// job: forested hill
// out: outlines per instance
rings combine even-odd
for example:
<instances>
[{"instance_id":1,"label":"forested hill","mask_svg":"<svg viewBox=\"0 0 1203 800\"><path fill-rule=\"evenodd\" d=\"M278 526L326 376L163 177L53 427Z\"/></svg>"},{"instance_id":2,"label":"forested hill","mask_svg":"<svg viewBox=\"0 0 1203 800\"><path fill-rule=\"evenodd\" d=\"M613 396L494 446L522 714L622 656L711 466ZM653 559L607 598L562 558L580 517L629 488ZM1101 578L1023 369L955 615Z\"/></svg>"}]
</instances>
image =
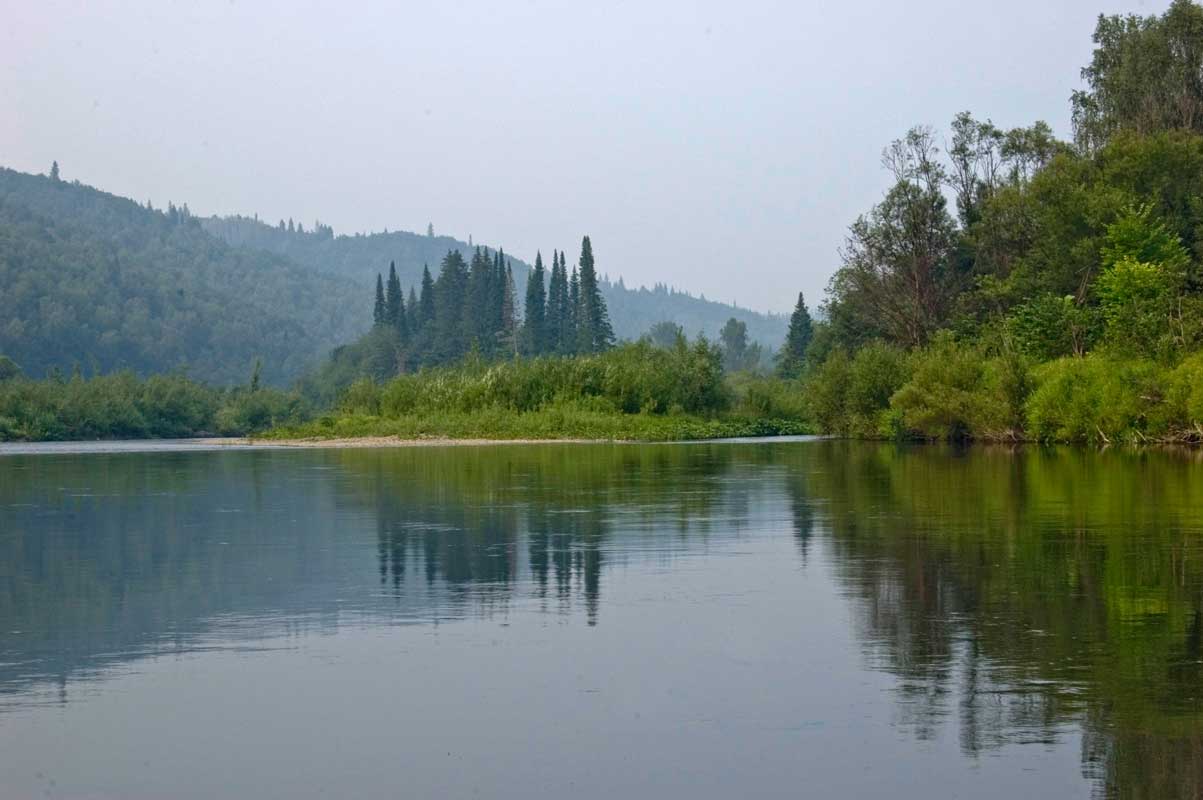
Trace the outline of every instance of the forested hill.
<instances>
[{"instance_id":1,"label":"forested hill","mask_svg":"<svg viewBox=\"0 0 1203 800\"><path fill-rule=\"evenodd\" d=\"M387 272L389 262L395 262L403 289L419 285L424 264L437 276L438 266L449 250L457 250L470 261L473 245L447 236L434 236L401 231L335 236L329 227L318 224L307 230L293 224L269 225L248 216L203 218L202 227L233 245L258 248L289 257L301 264L355 281L365 289L361 305L370 311L371 287L377 272ZM733 316L747 324L749 338L775 349L784 339L788 321L785 316L764 314L701 298L664 287L628 289L620 282L608 282L604 276L616 272L617 265L606 263L603 252L597 267L602 276L601 286L617 337L635 340L657 322L671 321L681 325L690 336L701 332L715 339L724 323ZM510 256L519 300L524 296L530 264ZM575 262L580 241L565 242L570 262ZM550 258L550 247L543 257Z\"/></svg>"},{"instance_id":2,"label":"forested hill","mask_svg":"<svg viewBox=\"0 0 1203 800\"><path fill-rule=\"evenodd\" d=\"M223 384L247 381L255 360L261 358L263 380L285 384L335 346L350 340L371 326L370 304L357 283L315 271L263 250L233 247L205 231L185 207L160 211L77 183L0 168L0 353L13 358L30 376L40 376L53 368L110 371L127 367L143 374L184 368L195 378Z\"/></svg>"}]
</instances>

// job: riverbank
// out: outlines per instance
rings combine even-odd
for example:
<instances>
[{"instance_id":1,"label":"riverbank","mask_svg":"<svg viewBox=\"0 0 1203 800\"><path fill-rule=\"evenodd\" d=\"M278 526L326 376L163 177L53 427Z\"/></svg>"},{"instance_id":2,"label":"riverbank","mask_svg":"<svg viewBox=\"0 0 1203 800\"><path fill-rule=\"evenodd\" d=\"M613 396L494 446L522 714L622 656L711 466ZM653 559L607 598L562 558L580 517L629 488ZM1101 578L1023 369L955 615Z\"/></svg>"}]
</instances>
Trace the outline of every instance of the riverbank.
<instances>
[{"instance_id":1,"label":"riverbank","mask_svg":"<svg viewBox=\"0 0 1203 800\"><path fill-rule=\"evenodd\" d=\"M277 427L253 438L258 442L299 446L321 446L325 442L346 442L348 446L386 446L399 442L413 447L431 443L576 442L616 441L685 441L809 434L813 432L809 426L798 421L768 419L712 418L690 415L625 414L590 411L577 408L554 407L523 413L501 408L490 408L467 412L423 413L392 417L358 414L321 417L305 424Z\"/></svg>"}]
</instances>

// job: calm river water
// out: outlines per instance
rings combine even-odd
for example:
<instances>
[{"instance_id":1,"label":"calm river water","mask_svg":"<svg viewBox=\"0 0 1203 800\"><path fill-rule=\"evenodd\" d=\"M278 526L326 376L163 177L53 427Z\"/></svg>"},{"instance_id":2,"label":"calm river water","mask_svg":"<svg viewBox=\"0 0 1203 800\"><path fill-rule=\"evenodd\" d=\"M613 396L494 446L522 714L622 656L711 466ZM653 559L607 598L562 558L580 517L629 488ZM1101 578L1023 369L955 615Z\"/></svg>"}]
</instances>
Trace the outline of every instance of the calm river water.
<instances>
[{"instance_id":1,"label":"calm river water","mask_svg":"<svg viewBox=\"0 0 1203 800\"><path fill-rule=\"evenodd\" d=\"M1196 797L1203 791L1203 453L935 447L799 441L670 445L559 445L356 450L206 450L195 448L0 451L0 798L630 798L839 797L946 798Z\"/></svg>"}]
</instances>

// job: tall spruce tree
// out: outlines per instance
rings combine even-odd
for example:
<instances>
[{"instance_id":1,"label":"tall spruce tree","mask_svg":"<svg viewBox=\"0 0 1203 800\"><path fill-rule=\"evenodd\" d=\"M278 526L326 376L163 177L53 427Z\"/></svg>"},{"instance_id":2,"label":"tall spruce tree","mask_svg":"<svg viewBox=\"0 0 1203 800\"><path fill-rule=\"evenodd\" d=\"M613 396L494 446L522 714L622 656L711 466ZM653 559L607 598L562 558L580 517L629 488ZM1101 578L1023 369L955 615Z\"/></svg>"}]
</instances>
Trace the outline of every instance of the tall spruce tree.
<instances>
[{"instance_id":1,"label":"tall spruce tree","mask_svg":"<svg viewBox=\"0 0 1203 800\"><path fill-rule=\"evenodd\" d=\"M524 311L524 320L522 332L522 351L528 355L539 355L547 351L547 300L544 269L541 254L537 251L534 267L528 279L525 296Z\"/></svg>"},{"instance_id":2,"label":"tall spruce tree","mask_svg":"<svg viewBox=\"0 0 1203 800\"><path fill-rule=\"evenodd\" d=\"M415 337L420 333L421 325L419 303L414 287L410 286L406 307L406 315L411 338Z\"/></svg>"},{"instance_id":3,"label":"tall spruce tree","mask_svg":"<svg viewBox=\"0 0 1203 800\"><path fill-rule=\"evenodd\" d=\"M375 290L375 300L373 312L373 320L375 327L384 324L386 317L386 304L382 277L379 272L377 276Z\"/></svg>"},{"instance_id":4,"label":"tall spruce tree","mask_svg":"<svg viewBox=\"0 0 1203 800\"><path fill-rule=\"evenodd\" d=\"M396 329L402 316L403 304L402 290L397 274L394 262L390 262L389 273L385 296L385 322Z\"/></svg>"},{"instance_id":5,"label":"tall spruce tree","mask_svg":"<svg viewBox=\"0 0 1203 800\"><path fill-rule=\"evenodd\" d=\"M507 263L504 268L504 274L499 276L502 284L500 329L498 333L501 355L508 357L518 354L518 335L516 313L516 292L511 265Z\"/></svg>"},{"instance_id":6,"label":"tall spruce tree","mask_svg":"<svg viewBox=\"0 0 1203 800\"><path fill-rule=\"evenodd\" d=\"M584 235L579 263L579 297L576 304L578 311L577 331L578 351L586 353L602 352L612 346L615 339L604 299L601 294L596 271L590 238Z\"/></svg>"},{"instance_id":7,"label":"tall spruce tree","mask_svg":"<svg viewBox=\"0 0 1203 800\"><path fill-rule=\"evenodd\" d=\"M559 353L569 354L573 351L575 344L575 311L572 301L572 295L566 262L565 251L560 251L560 275L559 300L562 311L561 315L559 339L560 343Z\"/></svg>"},{"instance_id":8,"label":"tall spruce tree","mask_svg":"<svg viewBox=\"0 0 1203 800\"><path fill-rule=\"evenodd\" d=\"M466 335L465 323L469 280L469 267L458 250L449 250L442 262L439 277L433 286L434 304L434 333L431 357L435 363L448 363L458 360L467 352L470 340Z\"/></svg>"},{"instance_id":9,"label":"tall spruce tree","mask_svg":"<svg viewBox=\"0 0 1203 800\"><path fill-rule=\"evenodd\" d=\"M565 352L569 354L576 354L582 352L581 347L582 340L580 332L581 324L581 299L579 275L575 264L569 277L568 300L567 304L568 312L567 316L568 320L564 336Z\"/></svg>"},{"instance_id":10,"label":"tall spruce tree","mask_svg":"<svg viewBox=\"0 0 1203 800\"><path fill-rule=\"evenodd\" d=\"M434 283L428 265L424 265L419 298L419 326L426 329L435 319Z\"/></svg>"},{"instance_id":11,"label":"tall spruce tree","mask_svg":"<svg viewBox=\"0 0 1203 800\"><path fill-rule=\"evenodd\" d=\"M492 325L491 301L493 276L495 265L488 255L487 251L477 246L474 250L470 265L466 291L462 307L462 322L464 339L469 345L473 344L483 352L488 352L491 348L494 329Z\"/></svg>"},{"instance_id":12,"label":"tall spruce tree","mask_svg":"<svg viewBox=\"0 0 1203 800\"><path fill-rule=\"evenodd\" d=\"M795 309L791 316L787 338L779 355L777 371L780 376L786 378L798 377L802 373L808 349L813 336L813 321L805 303L803 293L800 291Z\"/></svg>"},{"instance_id":13,"label":"tall spruce tree","mask_svg":"<svg viewBox=\"0 0 1203 800\"><path fill-rule=\"evenodd\" d=\"M499 249L495 259L490 281L489 309L489 327L495 341L505 340L506 332L505 311L504 311L507 280L507 270L506 261L503 250ZM516 299L511 297L511 303Z\"/></svg>"},{"instance_id":14,"label":"tall spruce tree","mask_svg":"<svg viewBox=\"0 0 1203 800\"><path fill-rule=\"evenodd\" d=\"M561 349L561 337L564 310L561 300L560 286L563 279L560 272L558 252L553 250L551 274L548 283L545 313L546 343L546 351L550 353L558 353Z\"/></svg>"}]
</instances>

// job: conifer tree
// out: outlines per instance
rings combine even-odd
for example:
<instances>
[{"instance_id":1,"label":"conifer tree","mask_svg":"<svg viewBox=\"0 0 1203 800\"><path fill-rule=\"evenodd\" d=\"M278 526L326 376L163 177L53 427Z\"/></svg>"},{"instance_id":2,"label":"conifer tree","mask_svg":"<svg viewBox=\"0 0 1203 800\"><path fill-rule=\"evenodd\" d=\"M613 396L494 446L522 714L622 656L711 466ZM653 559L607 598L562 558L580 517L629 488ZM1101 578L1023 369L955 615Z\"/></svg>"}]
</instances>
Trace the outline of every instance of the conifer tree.
<instances>
[{"instance_id":1,"label":"conifer tree","mask_svg":"<svg viewBox=\"0 0 1203 800\"><path fill-rule=\"evenodd\" d=\"M495 259L490 281L490 290L488 310L490 315L488 324L496 340L504 339L506 331L504 307L507 281L507 268L503 250L499 249ZM511 297L511 303L516 299Z\"/></svg>"},{"instance_id":2,"label":"conifer tree","mask_svg":"<svg viewBox=\"0 0 1203 800\"><path fill-rule=\"evenodd\" d=\"M385 322L398 330L403 316L403 298L402 291L395 267L395 262L390 262L389 273L385 296Z\"/></svg>"},{"instance_id":3,"label":"conifer tree","mask_svg":"<svg viewBox=\"0 0 1203 800\"><path fill-rule=\"evenodd\" d=\"M576 265L574 265L569 281L567 312L568 323L564 334L565 353L572 354L582 352L581 347L581 300L579 274Z\"/></svg>"},{"instance_id":4,"label":"conifer tree","mask_svg":"<svg viewBox=\"0 0 1203 800\"><path fill-rule=\"evenodd\" d=\"M560 302L560 286L561 278L557 251L553 249L552 266L548 282L544 321L545 327L545 350L549 353L556 353L560 351L563 308Z\"/></svg>"},{"instance_id":5,"label":"conifer tree","mask_svg":"<svg viewBox=\"0 0 1203 800\"><path fill-rule=\"evenodd\" d=\"M385 322L386 316L386 304L382 278L381 274L378 272L375 289L375 301L373 315L374 326L380 326Z\"/></svg>"},{"instance_id":6,"label":"conifer tree","mask_svg":"<svg viewBox=\"0 0 1203 800\"><path fill-rule=\"evenodd\" d=\"M559 303L561 310L559 336L559 352L563 354L569 354L573 351L575 343L574 309L572 303L570 283L567 269L565 253L561 251L559 255L560 267Z\"/></svg>"},{"instance_id":7,"label":"conifer tree","mask_svg":"<svg viewBox=\"0 0 1203 800\"><path fill-rule=\"evenodd\" d=\"M51 181L58 182L60 179L60 173L59 166L56 160L52 162L52 166L50 170L49 177Z\"/></svg>"},{"instance_id":8,"label":"conifer tree","mask_svg":"<svg viewBox=\"0 0 1203 800\"><path fill-rule=\"evenodd\" d=\"M499 340L502 355L507 356L517 355L518 346L517 323L515 305L515 288L511 266L507 263L504 271L504 275L500 276L502 282L501 305L501 322L499 334Z\"/></svg>"},{"instance_id":9,"label":"conifer tree","mask_svg":"<svg viewBox=\"0 0 1203 800\"><path fill-rule=\"evenodd\" d=\"M602 352L614 344L614 334L609 320L607 308L599 286L590 239L584 235L582 242L579 279L579 296L577 301L578 351L586 353Z\"/></svg>"},{"instance_id":10,"label":"conifer tree","mask_svg":"<svg viewBox=\"0 0 1203 800\"><path fill-rule=\"evenodd\" d=\"M419 300L419 326L426 329L434 321L436 312L434 296L434 283L428 266L424 264Z\"/></svg>"},{"instance_id":11,"label":"conifer tree","mask_svg":"<svg viewBox=\"0 0 1203 800\"><path fill-rule=\"evenodd\" d=\"M411 284L406 305L406 315L409 330L412 338L416 338L420 331L421 327L419 302L413 286Z\"/></svg>"},{"instance_id":12,"label":"conifer tree","mask_svg":"<svg viewBox=\"0 0 1203 800\"><path fill-rule=\"evenodd\" d=\"M442 263L439 277L433 286L434 304L434 332L432 356L437 363L446 363L456 361L466 353L471 340L466 335L466 310L470 304L466 302L470 278L468 265L457 250L449 250Z\"/></svg>"},{"instance_id":13,"label":"conifer tree","mask_svg":"<svg viewBox=\"0 0 1203 800\"><path fill-rule=\"evenodd\" d=\"M465 297L462 302L462 323L464 340L470 344L474 342L483 351L487 351L491 346L495 329L492 325L492 315L490 307L492 278L495 267L495 260L490 260L487 251L477 247L472 256Z\"/></svg>"},{"instance_id":14,"label":"conifer tree","mask_svg":"<svg viewBox=\"0 0 1203 800\"><path fill-rule=\"evenodd\" d=\"M803 293L799 292L795 309L792 314L786 341L778 357L778 373L781 377L788 378L798 377L803 369L808 348L813 337L813 322L805 303Z\"/></svg>"},{"instance_id":15,"label":"conifer tree","mask_svg":"<svg viewBox=\"0 0 1203 800\"><path fill-rule=\"evenodd\" d=\"M541 255L537 250L534 267L528 279L525 296L522 350L529 355L539 355L547 351L546 313L547 307L547 297L544 282L544 268Z\"/></svg>"}]
</instances>

